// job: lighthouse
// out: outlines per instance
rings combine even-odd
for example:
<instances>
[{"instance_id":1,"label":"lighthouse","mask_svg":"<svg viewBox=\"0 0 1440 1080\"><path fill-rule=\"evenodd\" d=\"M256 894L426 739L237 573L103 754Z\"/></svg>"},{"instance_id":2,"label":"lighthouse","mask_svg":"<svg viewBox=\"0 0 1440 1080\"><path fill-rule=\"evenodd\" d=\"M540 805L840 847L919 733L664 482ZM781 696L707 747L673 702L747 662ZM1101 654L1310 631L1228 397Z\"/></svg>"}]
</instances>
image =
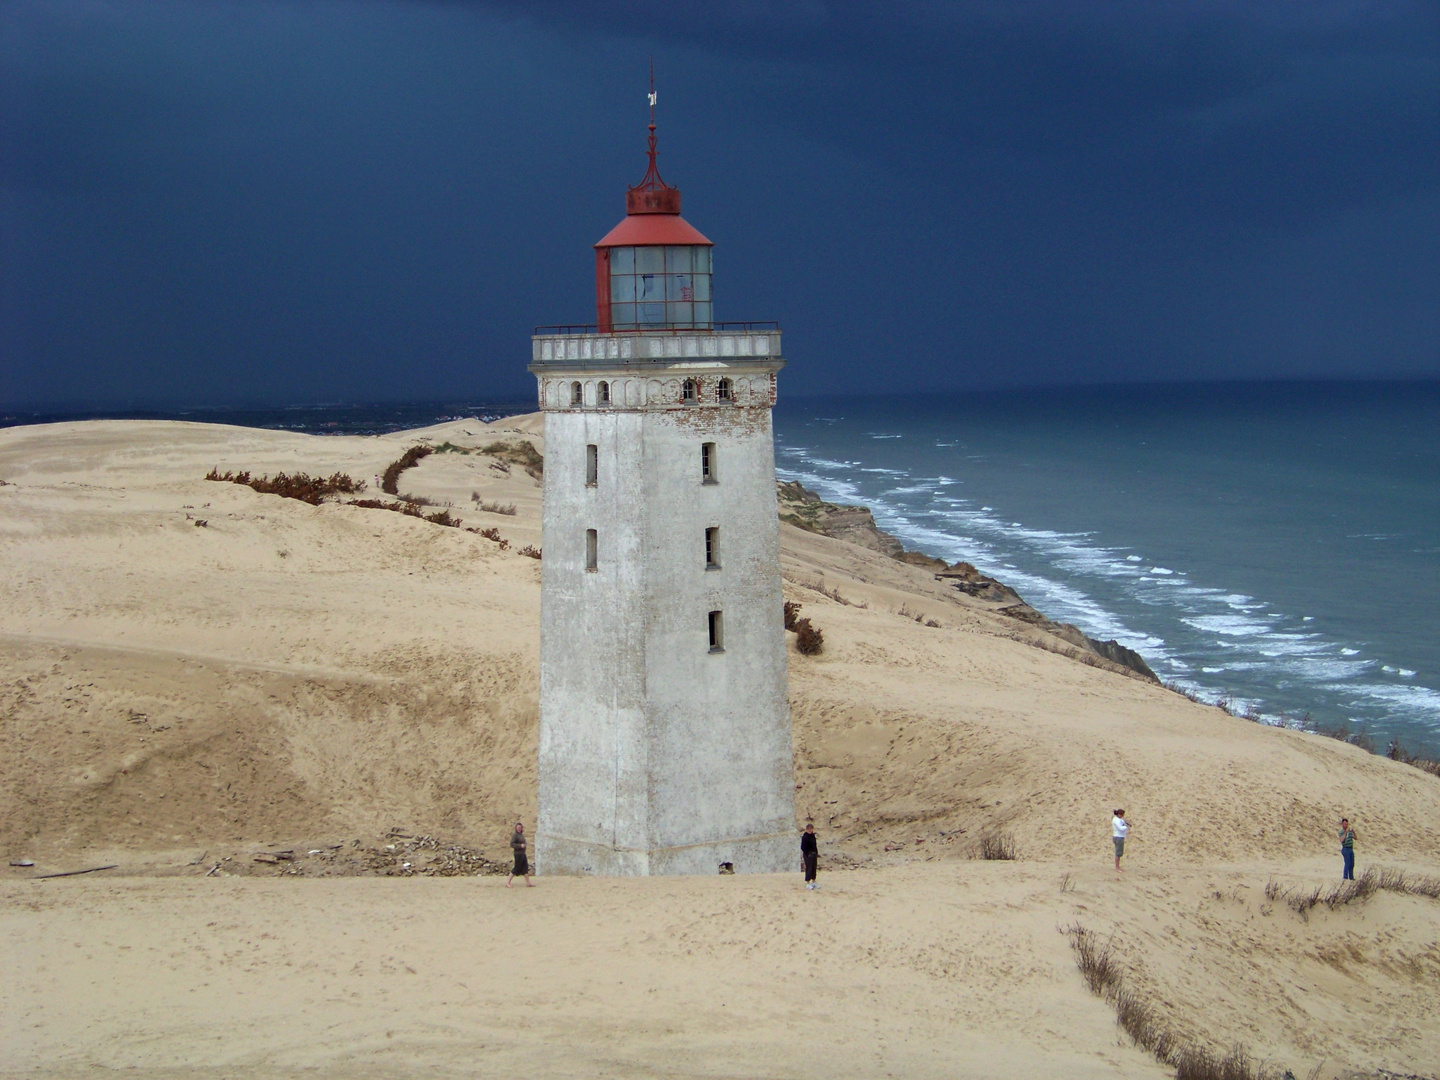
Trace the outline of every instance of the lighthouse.
<instances>
[{"instance_id":1,"label":"lighthouse","mask_svg":"<svg viewBox=\"0 0 1440 1080\"><path fill-rule=\"evenodd\" d=\"M665 183L658 170L652 86L646 174L626 192L626 216L595 245L596 324L535 328L531 367L545 419L538 816L534 851L540 872L609 875L780 871L796 864L791 732L788 708L771 411L783 362L778 324L715 322L713 243L681 216L681 190Z\"/></svg>"}]
</instances>

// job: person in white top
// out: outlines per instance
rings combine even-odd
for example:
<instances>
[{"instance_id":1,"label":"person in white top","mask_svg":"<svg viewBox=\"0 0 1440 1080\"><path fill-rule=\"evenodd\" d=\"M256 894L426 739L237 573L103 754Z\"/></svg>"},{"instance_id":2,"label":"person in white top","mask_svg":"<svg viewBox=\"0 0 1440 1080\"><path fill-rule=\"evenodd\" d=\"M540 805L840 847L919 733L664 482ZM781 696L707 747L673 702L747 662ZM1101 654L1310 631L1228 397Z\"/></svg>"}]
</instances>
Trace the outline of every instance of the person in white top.
<instances>
[{"instance_id":1,"label":"person in white top","mask_svg":"<svg viewBox=\"0 0 1440 1080\"><path fill-rule=\"evenodd\" d=\"M1130 827L1125 818L1125 809L1115 809L1112 821L1112 832L1114 848L1115 867L1117 871L1121 871L1120 861L1124 853L1125 840Z\"/></svg>"}]
</instances>

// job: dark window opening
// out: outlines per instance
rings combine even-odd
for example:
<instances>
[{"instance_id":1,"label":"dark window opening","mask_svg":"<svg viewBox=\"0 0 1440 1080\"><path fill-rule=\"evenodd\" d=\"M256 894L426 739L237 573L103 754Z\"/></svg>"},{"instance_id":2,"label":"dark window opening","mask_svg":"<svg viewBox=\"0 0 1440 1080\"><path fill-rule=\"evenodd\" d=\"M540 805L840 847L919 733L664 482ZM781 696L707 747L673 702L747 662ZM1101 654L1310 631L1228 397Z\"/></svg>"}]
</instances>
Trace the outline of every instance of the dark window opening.
<instances>
[{"instance_id":1,"label":"dark window opening","mask_svg":"<svg viewBox=\"0 0 1440 1080\"><path fill-rule=\"evenodd\" d=\"M717 483L717 466L716 443L704 443L701 448L702 482L707 483Z\"/></svg>"},{"instance_id":2,"label":"dark window opening","mask_svg":"<svg viewBox=\"0 0 1440 1080\"><path fill-rule=\"evenodd\" d=\"M597 387L597 396L598 404L603 405L610 405L610 384L606 381L600 381Z\"/></svg>"},{"instance_id":3,"label":"dark window opening","mask_svg":"<svg viewBox=\"0 0 1440 1080\"><path fill-rule=\"evenodd\" d=\"M708 616L709 626L709 647L711 652L723 652L723 616L721 610L710 611Z\"/></svg>"},{"instance_id":4,"label":"dark window opening","mask_svg":"<svg viewBox=\"0 0 1440 1080\"><path fill-rule=\"evenodd\" d=\"M598 445L589 443L586 448L586 486L593 487L598 486Z\"/></svg>"},{"instance_id":5,"label":"dark window opening","mask_svg":"<svg viewBox=\"0 0 1440 1080\"><path fill-rule=\"evenodd\" d=\"M719 543L719 529L715 527L705 529L705 556L707 569L720 569Z\"/></svg>"},{"instance_id":6,"label":"dark window opening","mask_svg":"<svg viewBox=\"0 0 1440 1080\"><path fill-rule=\"evenodd\" d=\"M571 387L571 402L572 406L578 406L583 405L583 389L582 384L578 381L574 381Z\"/></svg>"},{"instance_id":7,"label":"dark window opening","mask_svg":"<svg viewBox=\"0 0 1440 1080\"><path fill-rule=\"evenodd\" d=\"M598 539L596 529L586 530L586 571L594 571L598 570Z\"/></svg>"},{"instance_id":8,"label":"dark window opening","mask_svg":"<svg viewBox=\"0 0 1440 1080\"><path fill-rule=\"evenodd\" d=\"M718 382L717 393L717 399L721 402L730 402L733 400L732 387L732 381L728 378L723 378Z\"/></svg>"},{"instance_id":9,"label":"dark window opening","mask_svg":"<svg viewBox=\"0 0 1440 1080\"><path fill-rule=\"evenodd\" d=\"M682 385L682 401L691 403L695 402L697 397L697 385L694 379L686 378Z\"/></svg>"}]
</instances>

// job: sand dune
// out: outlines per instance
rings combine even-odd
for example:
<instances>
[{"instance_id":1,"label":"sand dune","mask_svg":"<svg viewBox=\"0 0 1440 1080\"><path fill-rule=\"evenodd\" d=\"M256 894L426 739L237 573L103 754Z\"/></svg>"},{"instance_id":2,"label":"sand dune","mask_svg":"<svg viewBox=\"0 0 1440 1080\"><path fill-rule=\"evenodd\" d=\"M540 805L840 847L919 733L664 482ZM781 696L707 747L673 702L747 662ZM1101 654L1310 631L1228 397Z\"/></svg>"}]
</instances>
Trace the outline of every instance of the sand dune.
<instances>
[{"instance_id":1,"label":"sand dune","mask_svg":"<svg viewBox=\"0 0 1440 1080\"><path fill-rule=\"evenodd\" d=\"M1234 719L1132 676L878 551L782 525L785 591L825 633L824 653L790 658L798 812L823 834L824 888L812 896L787 877L634 881L543 879L538 890L504 892L496 878L314 881L358 867L323 856L257 865L257 850L376 852L380 865L391 828L502 857L509 821L533 821L539 563L519 550L539 546L539 481L480 446L526 438L544 450L535 416L372 437L314 437L199 424L102 422L0 430L0 848L38 866L3 869L0 914L23 976L0 983L0 1069L65 1073L93 1065L272 1076L317 1067L341 1075L471 1074L481 1060L494 1075L1161 1076L1167 1072L1117 1032L1110 1007L1084 990L1062 928L1078 923L1114 937L1128 979L1178 1032L1224 1049L1235 1043L1294 1070L1440 1072L1440 903L1390 894L1302 917L1264 895L1266 882L1319 883L1339 876L1332 828L1342 810L1358 822L1362 863L1440 872L1440 780L1343 744ZM475 450L431 455L401 477L401 492L451 504L466 526L497 530L504 543L383 510L298 502L203 478L209 470L344 472L370 483L410 444ZM1136 823L1124 878L1109 869L1108 810L1123 803ZM1014 835L1020 862L971 862L978 837L1000 829ZM109 862L125 877L22 878ZM471 493L517 513L479 512Z\"/></svg>"}]
</instances>

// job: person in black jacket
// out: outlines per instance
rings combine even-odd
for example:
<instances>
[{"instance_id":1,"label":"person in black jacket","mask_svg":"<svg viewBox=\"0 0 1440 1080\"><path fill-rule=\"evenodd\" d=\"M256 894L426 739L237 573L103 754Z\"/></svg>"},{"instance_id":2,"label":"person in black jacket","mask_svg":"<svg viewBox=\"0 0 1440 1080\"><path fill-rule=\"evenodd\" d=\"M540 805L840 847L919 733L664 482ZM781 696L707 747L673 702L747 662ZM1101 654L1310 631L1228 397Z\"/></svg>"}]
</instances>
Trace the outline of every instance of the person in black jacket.
<instances>
[{"instance_id":1,"label":"person in black jacket","mask_svg":"<svg viewBox=\"0 0 1440 1080\"><path fill-rule=\"evenodd\" d=\"M527 844L522 823L517 823L510 838L510 842L514 855L514 865L505 885L508 889L516 876L523 876L527 887L533 887L533 873L528 863L527 852Z\"/></svg>"},{"instance_id":2,"label":"person in black jacket","mask_svg":"<svg viewBox=\"0 0 1440 1080\"><path fill-rule=\"evenodd\" d=\"M817 887L818 857L818 845L813 823L807 823L801 838L801 850L806 884L806 888L812 890Z\"/></svg>"}]
</instances>

